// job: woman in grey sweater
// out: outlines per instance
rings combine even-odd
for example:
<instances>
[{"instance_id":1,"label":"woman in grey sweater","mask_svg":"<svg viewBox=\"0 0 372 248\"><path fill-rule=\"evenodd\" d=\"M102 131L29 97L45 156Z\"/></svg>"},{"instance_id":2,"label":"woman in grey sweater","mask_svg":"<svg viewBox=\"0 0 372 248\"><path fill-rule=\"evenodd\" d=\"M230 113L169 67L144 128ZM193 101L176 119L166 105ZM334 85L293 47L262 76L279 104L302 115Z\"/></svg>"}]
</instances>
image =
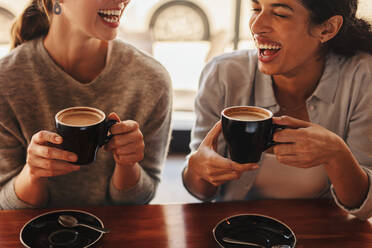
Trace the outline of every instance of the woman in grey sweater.
<instances>
[{"instance_id":1,"label":"woman in grey sweater","mask_svg":"<svg viewBox=\"0 0 372 248\"><path fill-rule=\"evenodd\" d=\"M250 27L257 49L248 51L238 51L217 57L206 66L202 74L195 106L197 116L190 146L192 151L183 174L184 184L191 193L203 200L218 200L222 201L276 198L276 199L332 197L340 207L362 219L372 216L372 114L371 102L372 96L372 33L370 24L356 17L357 0L251 0L253 12L250 22ZM235 105L254 105L270 109L275 115L274 122L289 127L275 133L274 140L282 143L265 152L258 164L238 164L227 158L226 144L220 134L221 130L220 116L223 109Z\"/></svg>"},{"instance_id":2,"label":"woman in grey sweater","mask_svg":"<svg viewBox=\"0 0 372 248\"><path fill-rule=\"evenodd\" d=\"M167 71L153 58L130 45L115 39L121 16L125 13L129 0L108 0L102 1L80 0L32 0L13 27L13 50L0 63L0 209L109 204L147 204L154 196L160 177L169 142L171 117L171 83ZM111 128L111 132L114 136L106 146L98 152L96 161L87 166L78 166L70 164L77 159L76 155L47 144L59 144L63 141L54 130L54 116L59 110L74 106L84 106L95 107L111 114L107 118L120 121Z\"/></svg>"}]
</instances>

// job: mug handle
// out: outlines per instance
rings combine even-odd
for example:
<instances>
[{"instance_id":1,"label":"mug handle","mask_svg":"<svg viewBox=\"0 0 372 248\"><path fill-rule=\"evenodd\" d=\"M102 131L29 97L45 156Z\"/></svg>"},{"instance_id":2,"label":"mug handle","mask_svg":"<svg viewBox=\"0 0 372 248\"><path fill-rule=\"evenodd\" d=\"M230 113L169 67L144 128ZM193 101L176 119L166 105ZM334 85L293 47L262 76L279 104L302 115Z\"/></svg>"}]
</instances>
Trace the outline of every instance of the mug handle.
<instances>
[{"instance_id":1,"label":"mug handle","mask_svg":"<svg viewBox=\"0 0 372 248\"><path fill-rule=\"evenodd\" d=\"M280 144L281 144L281 142L277 142L273 141L273 136L276 130L279 129L286 129L287 127L287 126L275 124L273 124L272 127L270 135L270 137L269 141L266 146L266 149L270 148L275 145Z\"/></svg>"},{"instance_id":2,"label":"mug handle","mask_svg":"<svg viewBox=\"0 0 372 248\"><path fill-rule=\"evenodd\" d=\"M111 127L119 121L115 120L111 120L113 119L109 120L105 122L105 126L104 135L106 135L106 136L103 140L102 144L99 146L102 146L108 143L113 136L114 136L113 134L107 135L108 132Z\"/></svg>"}]
</instances>

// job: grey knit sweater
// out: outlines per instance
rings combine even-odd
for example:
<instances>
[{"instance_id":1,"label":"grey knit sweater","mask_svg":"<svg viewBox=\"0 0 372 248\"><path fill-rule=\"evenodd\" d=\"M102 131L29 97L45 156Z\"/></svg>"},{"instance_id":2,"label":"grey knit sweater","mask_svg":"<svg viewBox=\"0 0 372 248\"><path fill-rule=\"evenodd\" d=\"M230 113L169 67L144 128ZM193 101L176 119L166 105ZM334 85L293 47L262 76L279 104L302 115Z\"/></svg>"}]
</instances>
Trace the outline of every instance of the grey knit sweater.
<instances>
[{"instance_id":1,"label":"grey knit sweater","mask_svg":"<svg viewBox=\"0 0 372 248\"><path fill-rule=\"evenodd\" d=\"M118 40L110 42L110 53L105 68L98 77L88 84L81 84L62 70L51 58L43 46L42 39L37 39L21 45L0 61L0 209L32 208L33 207L21 201L14 192L14 180L25 164L27 154L26 150L33 135L40 130L55 131L54 116L61 109L74 106L89 106L99 108L107 114L111 112L116 112L122 120L133 120L137 121L144 136L145 146L145 158L140 162L141 168L140 182L131 189L126 191L119 191L114 188L111 181L115 163L111 154L100 149L97 155L97 160L92 164L67 175L50 178L48 187L50 196L47 207L117 204L140 204L147 203L153 198L160 179L160 175L167 151L170 133L172 93L170 79L166 70L154 59L131 46Z\"/></svg>"}]
</instances>

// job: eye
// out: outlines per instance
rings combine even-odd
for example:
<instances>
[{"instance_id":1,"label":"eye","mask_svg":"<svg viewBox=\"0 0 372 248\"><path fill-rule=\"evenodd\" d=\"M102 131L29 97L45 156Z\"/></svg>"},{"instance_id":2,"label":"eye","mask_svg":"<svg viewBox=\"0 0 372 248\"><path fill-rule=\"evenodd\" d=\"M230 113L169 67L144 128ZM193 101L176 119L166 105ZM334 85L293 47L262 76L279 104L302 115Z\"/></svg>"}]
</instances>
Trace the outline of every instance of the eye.
<instances>
[{"instance_id":1,"label":"eye","mask_svg":"<svg viewBox=\"0 0 372 248\"><path fill-rule=\"evenodd\" d=\"M252 8L252 10L251 8L252 12L258 12L262 11L258 8Z\"/></svg>"},{"instance_id":2,"label":"eye","mask_svg":"<svg viewBox=\"0 0 372 248\"><path fill-rule=\"evenodd\" d=\"M276 13L274 13L274 15L279 17L282 18L287 18L287 16Z\"/></svg>"}]
</instances>

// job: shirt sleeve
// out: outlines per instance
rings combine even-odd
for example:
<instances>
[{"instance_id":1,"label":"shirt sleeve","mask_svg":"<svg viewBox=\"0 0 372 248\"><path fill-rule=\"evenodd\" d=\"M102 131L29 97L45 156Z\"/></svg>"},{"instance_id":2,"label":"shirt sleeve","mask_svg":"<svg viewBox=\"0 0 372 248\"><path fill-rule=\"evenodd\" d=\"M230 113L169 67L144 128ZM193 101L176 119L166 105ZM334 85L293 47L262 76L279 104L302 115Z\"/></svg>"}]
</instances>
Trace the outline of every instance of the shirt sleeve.
<instances>
[{"instance_id":1,"label":"shirt sleeve","mask_svg":"<svg viewBox=\"0 0 372 248\"><path fill-rule=\"evenodd\" d=\"M111 201L115 204L145 204L150 202L154 197L160 180L160 176L168 150L170 138L171 130L172 102L172 92L170 79L167 75L165 82L166 87L157 104L146 122L141 129L144 137L145 148L143 160L139 162L141 169L140 177L138 182L135 186L128 190L117 190L114 186L111 179L109 191Z\"/></svg>"},{"instance_id":2,"label":"shirt sleeve","mask_svg":"<svg viewBox=\"0 0 372 248\"><path fill-rule=\"evenodd\" d=\"M212 60L203 70L200 79L198 92L194 104L196 119L193 127L191 133L190 149L191 151L186 160L186 166L187 166L190 155L196 151L209 131L220 119L221 115L221 111L224 107L224 102L225 90L222 82L219 81L220 79L217 61ZM218 153L224 156L225 146L222 136L221 134L218 141ZM217 195L217 194L213 197L206 199L201 199L195 196L195 194L183 183L187 191L196 198L202 201L212 201Z\"/></svg>"},{"instance_id":3,"label":"shirt sleeve","mask_svg":"<svg viewBox=\"0 0 372 248\"><path fill-rule=\"evenodd\" d=\"M372 216L372 186L371 182L372 178L372 112L371 104L372 94L372 62L369 60L361 67L360 72L354 78L355 82L358 82L359 87L357 87L352 96L351 102L350 104L352 112L348 127L347 135L345 140L353 154L367 174L369 179L369 189L367 195L362 204L358 208L350 209L342 205L338 199L332 187L331 188L332 195L335 200L336 204L349 213L361 219L366 219Z\"/></svg>"},{"instance_id":4,"label":"shirt sleeve","mask_svg":"<svg viewBox=\"0 0 372 248\"><path fill-rule=\"evenodd\" d=\"M338 199L333 187L333 185L331 185L331 192L334 199L337 205L342 209L350 214L351 214L363 220L367 219L372 216L372 212L371 208L372 204L372 188L371 183L372 177L372 173L369 169L365 169L366 173L368 174L369 186L368 194L360 206L356 208L349 208L342 204Z\"/></svg>"}]
</instances>

